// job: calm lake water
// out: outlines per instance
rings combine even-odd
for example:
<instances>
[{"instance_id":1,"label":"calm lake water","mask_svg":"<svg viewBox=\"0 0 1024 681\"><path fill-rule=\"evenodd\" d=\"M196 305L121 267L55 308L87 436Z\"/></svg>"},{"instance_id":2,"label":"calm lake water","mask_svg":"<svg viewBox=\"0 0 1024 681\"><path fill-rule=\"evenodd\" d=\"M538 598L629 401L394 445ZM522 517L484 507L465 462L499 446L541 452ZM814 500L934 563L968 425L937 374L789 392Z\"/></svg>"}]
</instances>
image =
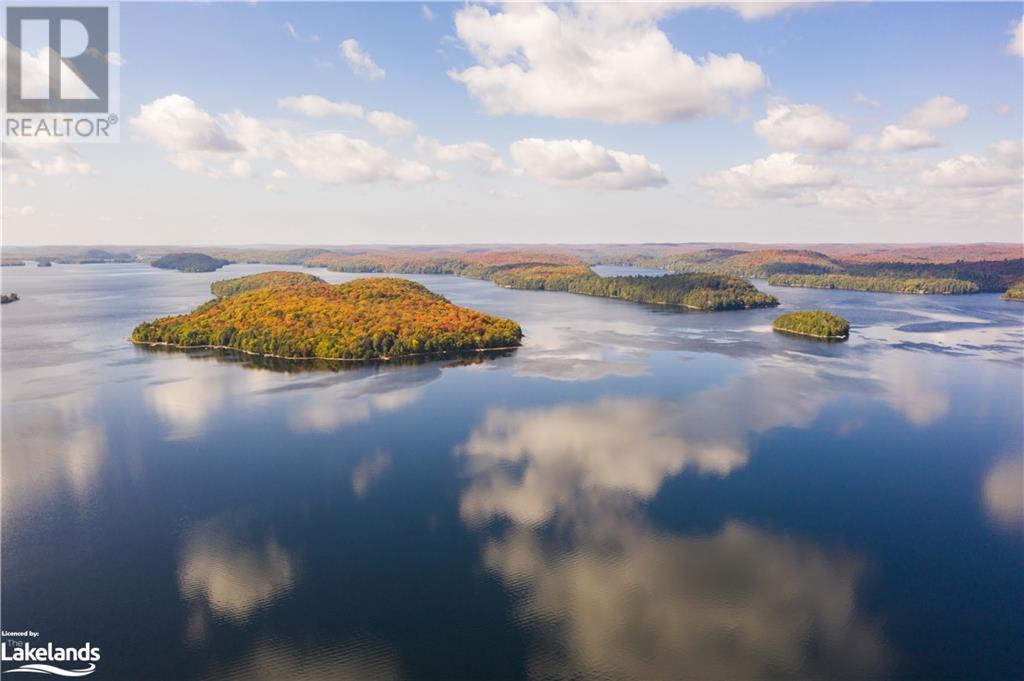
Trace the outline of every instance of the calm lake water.
<instances>
[{"instance_id":1,"label":"calm lake water","mask_svg":"<svg viewBox=\"0 0 1024 681\"><path fill-rule=\"evenodd\" d=\"M95 679L761 679L1012 679L1024 668L1024 548L1021 504L1024 307L989 295L939 297L767 288L789 309L823 307L849 318L854 329L849 343L827 344L771 333L775 310L693 313L566 294L505 290L486 282L443 276L410 276L456 303L520 321L527 345L505 356L331 371L277 371L232 357L144 350L126 341L137 322L188 310L208 299L211 281L277 268L238 264L210 274L181 274L137 264L4 268L2 288L23 300L3 307L2 624L5 630L32 629L56 645L101 647ZM335 283L356 276L317 272Z\"/></svg>"}]
</instances>

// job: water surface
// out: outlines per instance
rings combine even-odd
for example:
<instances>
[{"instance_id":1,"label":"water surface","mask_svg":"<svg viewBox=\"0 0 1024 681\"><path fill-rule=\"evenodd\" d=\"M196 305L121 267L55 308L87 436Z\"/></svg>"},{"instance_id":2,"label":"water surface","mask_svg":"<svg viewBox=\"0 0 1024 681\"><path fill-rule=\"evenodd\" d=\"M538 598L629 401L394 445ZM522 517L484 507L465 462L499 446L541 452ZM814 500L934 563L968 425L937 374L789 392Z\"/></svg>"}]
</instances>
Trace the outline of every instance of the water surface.
<instances>
[{"instance_id":1,"label":"water surface","mask_svg":"<svg viewBox=\"0 0 1024 681\"><path fill-rule=\"evenodd\" d=\"M1024 666L1024 544L1021 507L1024 308L994 296L907 296L767 287L788 310L823 307L852 321L851 341L826 344L770 332L777 310L696 313L568 294L506 290L481 281L444 276L410 276L456 303L520 321L526 345L505 356L315 371L294 364L285 372L227 355L149 351L126 342L137 322L188 310L209 298L209 282L275 268L237 264L209 274L182 274L137 264L4 268L2 289L23 299L3 308L3 409L2 626L9 630L32 628L57 644L101 646L96 679L544 678L663 679L855 678L910 679L1015 678ZM320 272L330 282L356 276Z\"/></svg>"}]
</instances>

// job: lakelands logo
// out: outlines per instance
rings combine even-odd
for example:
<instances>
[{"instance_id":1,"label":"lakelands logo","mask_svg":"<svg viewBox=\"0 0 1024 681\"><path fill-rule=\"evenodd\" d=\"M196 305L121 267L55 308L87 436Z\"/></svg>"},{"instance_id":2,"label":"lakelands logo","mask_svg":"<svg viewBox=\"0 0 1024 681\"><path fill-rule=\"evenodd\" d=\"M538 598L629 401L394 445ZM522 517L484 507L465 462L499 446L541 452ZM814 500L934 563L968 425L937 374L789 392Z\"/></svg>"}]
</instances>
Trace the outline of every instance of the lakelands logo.
<instances>
[{"instance_id":1,"label":"lakelands logo","mask_svg":"<svg viewBox=\"0 0 1024 681\"><path fill-rule=\"evenodd\" d=\"M2 631L4 639L0 644L0 665L3 669L3 673L29 673L68 677L81 677L90 675L97 669L96 663L100 661L100 649L88 642L81 646L73 647L56 646L51 642L44 644L34 644L32 639L39 637L38 632L32 631L12 632Z\"/></svg>"},{"instance_id":2,"label":"lakelands logo","mask_svg":"<svg viewBox=\"0 0 1024 681\"><path fill-rule=\"evenodd\" d=\"M114 49L117 35L116 24L112 19L117 16L116 6L40 5L34 4L29 6L7 6L4 14L6 105L3 133L6 138L66 138L77 141L116 141L119 121L116 111L119 55Z\"/></svg>"}]
</instances>

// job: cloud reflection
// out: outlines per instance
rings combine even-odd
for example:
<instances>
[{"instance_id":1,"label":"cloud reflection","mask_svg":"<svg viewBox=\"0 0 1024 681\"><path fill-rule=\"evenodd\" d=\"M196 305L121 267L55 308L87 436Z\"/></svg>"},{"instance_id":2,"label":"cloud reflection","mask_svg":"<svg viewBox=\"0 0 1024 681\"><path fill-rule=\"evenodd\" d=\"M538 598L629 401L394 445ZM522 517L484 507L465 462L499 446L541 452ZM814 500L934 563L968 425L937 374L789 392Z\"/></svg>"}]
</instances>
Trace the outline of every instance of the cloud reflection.
<instances>
[{"instance_id":1,"label":"cloud reflection","mask_svg":"<svg viewBox=\"0 0 1024 681\"><path fill-rule=\"evenodd\" d=\"M458 449L474 473L474 482L461 501L462 517L480 524L495 516L505 516L519 523L540 524L558 510L573 505L581 496L613 491L645 500L654 496L665 478L689 468L703 474L726 475L749 461L749 434L785 426L806 426L815 418L826 398L811 373L770 367L678 401L610 397L593 403L515 410L500 407L488 411L483 422Z\"/></svg>"},{"instance_id":2,"label":"cloud reflection","mask_svg":"<svg viewBox=\"0 0 1024 681\"><path fill-rule=\"evenodd\" d=\"M864 566L852 557L827 553L808 543L764 532L741 523L729 523L714 535L675 536L656 533L636 518L608 515L592 519L575 533L570 547L547 548L534 532L519 527L485 547L483 563L513 590L517 618L534 630L528 674L533 678L740 679L775 678L877 678L886 663L886 652L877 629L855 611L856 588Z\"/></svg>"},{"instance_id":3,"label":"cloud reflection","mask_svg":"<svg viewBox=\"0 0 1024 681\"><path fill-rule=\"evenodd\" d=\"M983 501L989 516L997 523L1008 528L1024 526L1024 458L1016 456L997 461L988 471L983 484Z\"/></svg>"},{"instance_id":4,"label":"cloud reflection","mask_svg":"<svg viewBox=\"0 0 1024 681\"><path fill-rule=\"evenodd\" d=\"M295 558L272 537L253 543L247 543L225 522L216 520L200 525L191 532L183 548L178 574L179 589L186 600L204 603L215 616L238 623L244 622L259 610L291 590L296 579L297 565Z\"/></svg>"}]
</instances>

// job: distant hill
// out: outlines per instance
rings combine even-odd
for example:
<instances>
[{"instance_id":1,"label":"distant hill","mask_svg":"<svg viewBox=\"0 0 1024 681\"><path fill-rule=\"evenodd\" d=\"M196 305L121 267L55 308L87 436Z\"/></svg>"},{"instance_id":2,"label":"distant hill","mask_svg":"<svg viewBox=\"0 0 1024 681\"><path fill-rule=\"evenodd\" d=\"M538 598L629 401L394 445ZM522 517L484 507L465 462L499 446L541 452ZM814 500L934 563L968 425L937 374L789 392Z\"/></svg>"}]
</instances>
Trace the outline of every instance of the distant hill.
<instances>
[{"instance_id":1,"label":"distant hill","mask_svg":"<svg viewBox=\"0 0 1024 681\"><path fill-rule=\"evenodd\" d=\"M212 272L230 263L228 260L214 258L203 253L193 253L174 253L166 255L151 262L152 266L164 269L175 269L182 272Z\"/></svg>"}]
</instances>

